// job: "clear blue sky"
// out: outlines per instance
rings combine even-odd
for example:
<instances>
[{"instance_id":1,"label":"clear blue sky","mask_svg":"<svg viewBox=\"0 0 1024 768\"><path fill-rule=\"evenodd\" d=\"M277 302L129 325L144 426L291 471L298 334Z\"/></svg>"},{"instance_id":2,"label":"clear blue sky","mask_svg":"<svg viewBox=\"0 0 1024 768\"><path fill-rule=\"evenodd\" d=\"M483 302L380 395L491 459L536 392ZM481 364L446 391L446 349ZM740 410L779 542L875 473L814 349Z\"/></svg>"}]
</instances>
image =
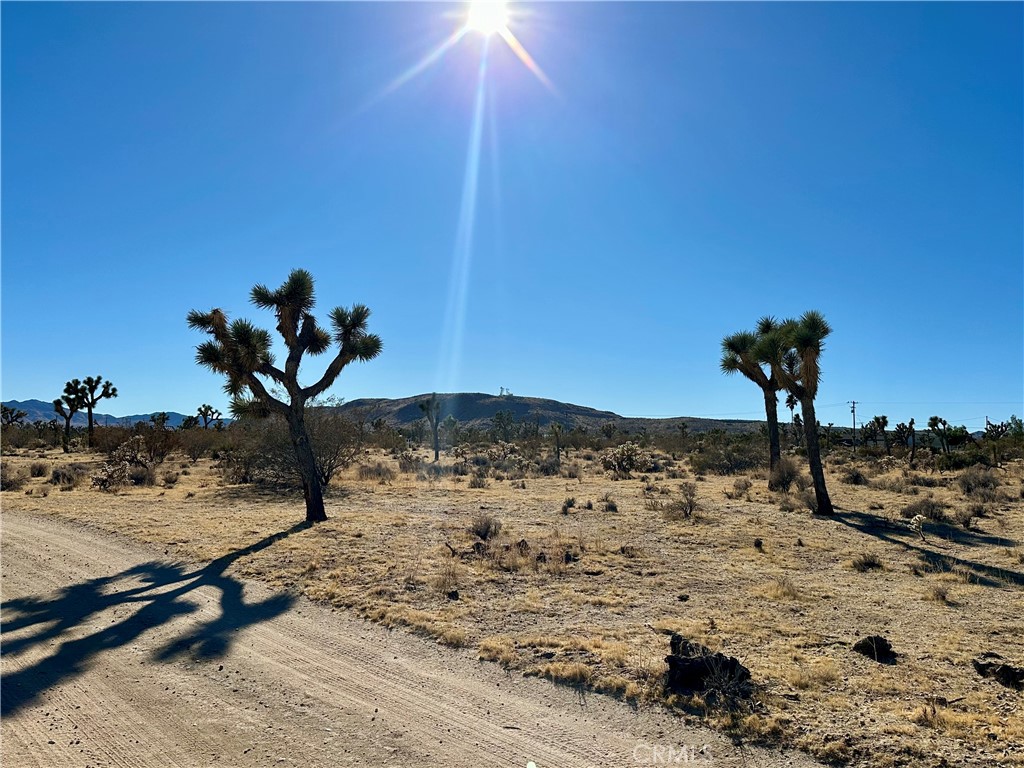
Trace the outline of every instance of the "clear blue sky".
<instances>
[{"instance_id":1,"label":"clear blue sky","mask_svg":"<svg viewBox=\"0 0 1024 768\"><path fill-rule=\"evenodd\" d=\"M186 328L186 312L218 306L272 328L272 319L246 301L253 283L279 284L295 266L315 274L321 315L337 304L367 303L385 351L376 361L347 368L331 392L343 398L407 396L436 388L548 397L632 415L758 417L762 399L752 383L718 373L720 339L768 314L784 317L819 308L835 327L825 352L818 411L821 422L849 423L849 400L859 400L858 416L886 413L892 422L938 414L974 429L1024 410L1024 82L1024 6L1018 3L813 4L581 3L510 4L510 27L554 86L546 87L498 36L490 39L479 124L474 124L483 37L469 33L430 66L387 93L387 87L459 28L467 6L408 3L169 3L36 4L2 3L2 399L55 398L68 378L103 374L122 394L103 409L118 414L226 405L219 378L192 362L199 335ZM307 380L326 363L313 360Z\"/></svg>"}]
</instances>

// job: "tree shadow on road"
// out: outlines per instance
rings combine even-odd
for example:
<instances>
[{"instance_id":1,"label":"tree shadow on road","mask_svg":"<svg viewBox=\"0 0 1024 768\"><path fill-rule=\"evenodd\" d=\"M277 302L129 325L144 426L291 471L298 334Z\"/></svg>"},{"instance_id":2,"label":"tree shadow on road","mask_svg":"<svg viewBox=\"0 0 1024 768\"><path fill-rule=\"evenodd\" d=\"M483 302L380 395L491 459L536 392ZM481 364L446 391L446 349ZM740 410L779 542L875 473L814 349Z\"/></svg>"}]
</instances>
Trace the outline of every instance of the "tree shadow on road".
<instances>
[{"instance_id":1,"label":"tree shadow on road","mask_svg":"<svg viewBox=\"0 0 1024 768\"><path fill-rule=\"evenodd\" d=\"M55 653L0 678L0 715L6 717L33 703L41 694L83 673L102 651L125 646L149 630L182 615L196 612L200 605L186 598L196 590L208 586L220 591L218 616L189 627L187 634L174 639L152 653L154 661L164 661L186 654L198 659L222 657L229 649L236 630L271 619L285 612L294 603L294 596L282 593L252 604L244 601L244 584L223 572L238 559L260 551L293 534L311 527L311 523L303 522L223 556L198 569L188 571L186 566L157 561L141 564L113 576L93 579L63 588L53 596L19 598L3 602L1 630L5 638L0 654L8 657L44 647L68 632L77 634L111 618L98 616L102 611L113 610L114 621L87 634L61 643ZM8 640L6 636L32 629L26 634Z\"/></svg>"}]
</instances>

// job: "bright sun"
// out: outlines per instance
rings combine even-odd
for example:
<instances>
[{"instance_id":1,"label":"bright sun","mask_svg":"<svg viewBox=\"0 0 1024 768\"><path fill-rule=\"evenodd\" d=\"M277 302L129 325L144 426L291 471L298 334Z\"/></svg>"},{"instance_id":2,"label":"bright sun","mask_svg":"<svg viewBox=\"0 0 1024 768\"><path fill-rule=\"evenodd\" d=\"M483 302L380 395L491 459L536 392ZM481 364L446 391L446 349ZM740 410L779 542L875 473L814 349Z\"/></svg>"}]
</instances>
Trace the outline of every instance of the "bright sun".
<instances>
[{"instance_id":1,"label":"bright sun","mask_svg":"<svg viewBox=\"0 0 1024 768\"><path fill-rule=\"evenodd\" d=\"M469 7L466 23L466 28L487 36L500 32L507 27L507 14L506 3L499 0L472 0Z\"/></svg>"}]
</instances>

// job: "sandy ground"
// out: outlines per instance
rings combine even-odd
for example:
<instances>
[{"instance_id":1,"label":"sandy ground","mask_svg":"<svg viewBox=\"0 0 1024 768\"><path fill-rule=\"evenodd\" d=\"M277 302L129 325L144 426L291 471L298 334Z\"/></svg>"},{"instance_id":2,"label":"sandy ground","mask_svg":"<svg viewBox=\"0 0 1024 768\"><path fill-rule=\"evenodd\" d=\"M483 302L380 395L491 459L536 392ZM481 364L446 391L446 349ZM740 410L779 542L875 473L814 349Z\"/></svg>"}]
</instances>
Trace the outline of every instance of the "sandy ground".
<instances>
[{"instance_id":1,"label":"sandy ground","mask_svg":"<svg viewBox=\"0 0 1024 768\"><path fill-rule=\"evenodd\" d=\"M808 766L816 764L800 753L737 748L718 732L685 727L678 718L656 708L636 710L618 701L503 672L497 665L477 663L471 654L383 628L232 575L233 563L277 542L266 539L201 567L173 561L163 553L58 520L4 511L2 523L3 674L1 759L4 766L264 766L268 765L465 766L631 766L681 764L695 764L761 766Z\"/></svg>"}]
</instances>

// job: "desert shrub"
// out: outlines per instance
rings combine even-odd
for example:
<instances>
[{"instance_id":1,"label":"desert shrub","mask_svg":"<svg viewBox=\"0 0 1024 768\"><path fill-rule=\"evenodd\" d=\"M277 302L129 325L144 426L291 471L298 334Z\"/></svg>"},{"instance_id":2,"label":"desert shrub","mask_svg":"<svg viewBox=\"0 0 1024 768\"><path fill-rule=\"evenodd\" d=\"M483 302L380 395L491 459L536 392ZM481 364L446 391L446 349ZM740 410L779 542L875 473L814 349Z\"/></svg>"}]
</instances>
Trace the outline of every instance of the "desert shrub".
<instances>
[{"instance_id":1,"label":"desert shrub","mask_svg":"<svg viewBox=\"0 0 1024 768\"><path fill-rule=\"evenodd\" d=\"M162 476L163 484L167 487L172 487L178 482L180 478L180 474L175 471L169 471L164 473L163 478Z\"/></svg>"},{"instance_id":2,"label":"desert shrub","mask_svg":"<svg viewBox=\"0 0 1024 768\"><path fill-rule=\"evenodd\" d=\"M956 481L965 496L976 496L985 500L994 500L996 490L1000 484L1000 479L989 469L979 466L973 466L964 471Z\"/></svg>"},{"instance_id":3,"label":"desert shrub","mask_svg":"<svg viewBox=\"0 0 1024 768\"><path fill-rule=\"evenodd\" d=\"M492 515L486 513L482 513L475 516L472 520L468 528L469 532L476 536L482 541L488 541L496 537L500 532L502 528L502 522Z\"/></svg>"},{"instance_id":4,"label":"desert shrub","mask_svg":"<svg viewBox=\"0 0 1024 768\"><path fill-rule=\"evenodd\" d=\"M392 481L395 477L395 472L387 465L379 461L372 465L360 465L357 471L359 480L364 481L375 481L381 484L385 484Z\"/></svg>"},{"instance_id":5,"label":"desert shrub","mask_svg":"<svg viewBox=\"0 0 1024 768\"><path fill-rule=\"evenodd\" d=\"M91 478L93 487L106 492L113 492L131 483L131 466L126 461L110 459L103 464L99 473Z\"/></svg>"},{"instance_id":6,"label":"desert shrub","mask_svg":"<svg viewBox=\"0 0 1024 768\"><path fill-rule=\"evenodd\" d=\"M215 442L221 439L221 432L209 429L194 428L184 430L179 433L179 443L182 450L192 463L196 462L207 453L212 451Z\"/></svg>"},{"instance_id":7,"label":"desert shrub","mask_svg":"<svg viewBox=\"0 0 1024 768\"><path fill-rule=\"evenodd\" d=\"M410 452L404 451L397 456L399 471L404 474L413 474L419 471L422 463L420 459Z\"/></svg>"},{"instance_id":8,"label":"desert shrub","mask_svg":"<svg viewBox=\"0 0 1024 768\"><path fill-rule=\"evenodd\" d=\"M86 468L80 464L77 463L68 465L62 465L53 469L51 473L50 483L59 486L63 489L68 489L77 487L86 474Z\"/></svg>"},{"instance_id":9,"label":"desert shrub","mask_svg":"<svg viewBox=\"0 0 1024 768\"><path fill-rule=\"evenodd\" d=\"M618 513L618 508L617 503L613 500L609 498L604 503L604 511L610 513Z\"/></svg>"},{"instance_id":10,"label":"desert shrub","mask_svg":"<svg viewBox=\"0 0 1024 768\"><path fill-rule=\"evenodd\" d=\"M486 477L481 474L476 474L470 478L468 485L469 488L479 489L488 488L488 483Z\"/></svg>"},{"instance_id":11,"label":"desert shrub","mask_svg":"<svg viewBox=\"0 0 1024 768\"><path fill-rule=\"evenodd\" d=\"M293 488L302 487L301 473L285 420L278 415L262 419L241 419L226 430L227 445L223 454L221 469L230 482L259 482ZM332 407L320 406L307 406L305 413L305 422L314 456L315 467L321 483L326 487L337 471L350 465L361 453L363 444L361 428Z\"/></svg>"},{"instance_id":12,"label":"desert shrub","mask_svg":"<svg viewBox=\"0 0 1024 768\"><path fill-rule=\"evenodd\" d=\"M697 491L696 483L686 482L680 485L681 498L674 500L665 507L665 514L666 518L672 520L685 519L689 519L698 508Z\"/></svg>"},{"instance_id":13,"label":"desert shrub","mask_svg":"<svg viewBox=\"0 0 1024 768\"><path fill-rule=\"evenodd\" d=\"M797 498L804 508L814 514L818 513L818 506L816 494L807 486L801 488Z\"/></svg>"},{"instance_id":14,"label":"desert shrub","mask_svg":"<svg viewBox=\"0 0 1024 768\"><path fill-rule=\"evenodd\" d=\"M12 468L7 462L0 464L0 491L13 491L20 490L24 485L28 478L24 471L25 470Z\"/></svg>"},{"instance_id":15,"label":"desert shrub","mask_svg":"<svg viewBox=\"0 0 1024 768\"><path fill-rule=\"evenodd\" d=\"M92 445L93 449L106 454L110 454L120 445L132 437L132 430L121 426L107 426L95 425Z\"/></svg>"},{"instance_id":16,"label":"desert shrub","mask_svg":"<svg viewBox=\"0 0 1024 768\"><path fill-rule=\"evenodd\" d=\"M770 480L771 487L786 492L791 488L793 484L800 475L799 468L795 461L788 457L782 457L771 471Z\"/></svg>"},{"instance_id":17,"label":"desert shrub","mask_svg":"<svg viewBox=\"0 0 1024 768\"><path fill-rule=\"evenodd\" d=\"M727 490L724 492L726 497L730 499L738 499L744 497L749 491L752 486L752 482L746 477L735 480L731 490Z\"/></svg>"},{"instance_id":18,"label":"desert shrub","mask_svg":"<svg viewBox=\"0 0 1024 768\"><path fill-rule=\"evenodd\" d=\"M37 461L31 463L29 471L30 476L33 478L45 477L49 467L47 462Z\"/></svg>"},{"instance_id":19,"label":"desert shrub","mask_svg":"<svg viewBox=\"0 0 1024 768\"><path fill-rule=\"evenodd\" d=\"M947 506L930 496L919 500L908 505L902 509L900 513L902 517L910 519L918 515L921 515L930 520L940 522L945 519L945 507Z\"/></svg>"},{"instance_id":20,"label":"desert shrub","mask_svg":"<svg viewBox=\"0 0 1024 768\"><path fill-rule=\"evenodd\" d=\"M152 486L156 484L156 473L154 467L142 466L129 467L128 474L129 481L132 485L139 486Z\"/></svg>"},{"instance_id":21,"label":"desert shrub","mask_svg":"<svg viewBox=\"0 0 1024 768\"><path fill-rule=\"evenodd\" d=\"M850 466L844 470L840 477L842 483L851 485L866 486L870 484L868 477L858 468Z\"/></svg>"},{"instance_id":22,"label":"desert shrub","mask_svg":"<svg viewBox=\"0 0 1024 768\"><path fill-rule=\"evenodd\" d=\"M699 474L709 473L723 475L728 475L746 472L764 465L767 454L767 445L760 435L752 434L729 435L720 430L713 430L703 434L697 439L694 450L689 458L692 469Z\"/></svg>"},{"instance_id":23,"label":"desert shrub","mask_svg":"<svg viewBox=\"0 0 1024 768\"><path fill-rule=\"evenodd\" d=\"M970 529L975 516L973 506L971 507L963 508L959 508L953 511L951 515L952 521L966 529Z\"/></svg>"},{"instance_id":24,"label":"desert shrub","mask_svg":"<svg viewBox=\"0 0 1024 768\"><path fill-rule=\"evenodd\" d=\"M568 514L569 510L576 506L576 501L574 497L567 497L564 501L562 507L562 514Z\"/></svg>"},{"instance_id":25,"label":"desert shrub","mask_svg":"<svg viewBox=\"0 0 1024 768\"><path fill-rule=\"evenodd\" d=\"M606 470L627 478L631 476L632 471L651 471L653 462L650 454L635 442L627 442L620 445L606 450L601 457L602 467Z\"/></svg>"},{"instance_id":26,"label":"desert shrub","mask_svg":"<svg viewBox=\"0 0 1024 768\"><path fill-rule=\"evenodd\" d=\"M972 446L966 449L958 451L953 451L947 454L941 454L935 458L935 467L941 471L954 471L968 468L977 465L989 466L991 462L991 458L977 447Z\"/></svg>"},{"instance_id":27,"label":"desert shrub","mask_svg":"<svg viewBox=\"0 0 1024 768\"><path fill-rule=\"evenodd\" d=\"M933 488L945 485L945 479L921 474L912 473L907 475L906 479L911 486Z\"/></svg>"}]
</instances>

